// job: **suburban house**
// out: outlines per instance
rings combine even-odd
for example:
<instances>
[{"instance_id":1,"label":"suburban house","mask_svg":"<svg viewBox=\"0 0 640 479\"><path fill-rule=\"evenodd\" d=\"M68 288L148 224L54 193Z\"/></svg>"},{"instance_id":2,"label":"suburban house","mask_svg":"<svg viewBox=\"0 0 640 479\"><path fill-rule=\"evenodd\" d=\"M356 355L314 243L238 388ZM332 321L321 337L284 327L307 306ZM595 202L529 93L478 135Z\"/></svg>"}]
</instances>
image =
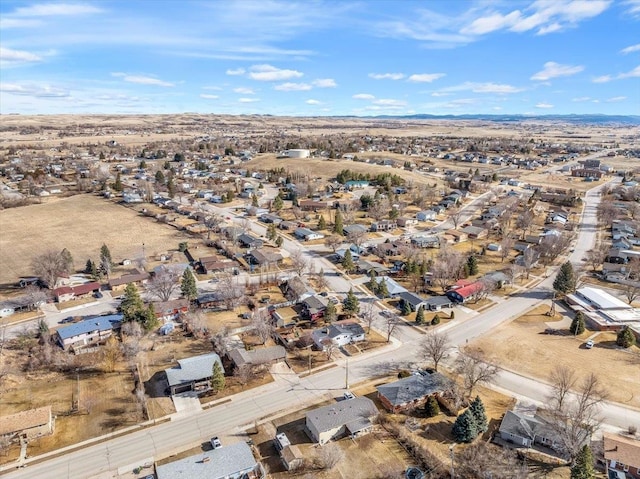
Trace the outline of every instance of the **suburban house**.
<instances>
[{"instance_id":1,"label":"suburban house","mask_svg":"<svg viewBox=\"0 0 640 479\"><path fill-rule=\"evenodd\" d=\"M307 297L315 294L315 291L302 280L298 275L294 277L289 279L281 284L280 288L285 297L290 301L297 302L302 300Z\"/></svg>"},{"instance_id":2,"label":"suburban house","mask_svg":"<svg viewBox=\"0 0 640 479\"><path fill-rule=\"evenodd\" d=\"M4 438L10 440L19 437L30 440L49 435L54 432L55 424L55 416L52 415L51 406L45 406L0 417L0 438Z\"/></svg>"},{"instance_id":3,"label":"suburban house","mask_svg":"<svg viewBox=\"0 0 640 479\"><path fill-rule=\"evenodd\" d=\"M236 368L240 368L244 366L256 366L275 363L286 360L286 352L285 348L279 345L274 346L247 350L244 348L236 348L231 350L228 354L229 358L233 363Z\"/></svg>"},{"instance_id":4,"label":"suburban house","mask_svg":"<svg viewBox=\"0 0 640 479\"><path fill-rule=\"evenodd\" d=\"M453 303L449 297L445 296L436 296L428 299L425 304L425 308L431 311L440 311L444 308L453 308Z\"/></svg>"},{"instance_id":5,"label":"suburban house","mask_svg":"<svg viewBox=\"0 0 640 479\"><path fill-rule=\"evenodd\" d=\"M300 227L295 229L294 234L297 238L304 241L308 241L320 239L324 238L323 234L316 232L304 227Z\"/></svg>"},{"instance_id":6,"label":"suburban house","mask_svg":"<svg viewBox=\"0 0 640 479\"><path fill-rule=\"evenodd\" d=\"M208 450L189 457L165 464L156 467L157 479L191 479L196 478L219 479L256 479L264 476L265 474L261 464L257 462L253 455L251 448L246 442L240 442Z\"/></svg>"},{"instance_id":7,"label":"suburban house","mask_svg":"<svg viewBox=\"0 0 640 479\"><path fill-rule=\"evenodd\" d=\"M386 266L378 262L365 260L359 260L357 264L358 272L362 274L370 275L372 271L377 275L385 274L389 272L389 268Z\"/></svg>"},{"instance_id":8,"label":"suburban house","mask_svg":"<svg viewBox=\"0 0 640 479\"><path fill-rule=\"evenodd\" d=\"M277 264L283 260L283 256L279 250L271 248L264 248L260 248L252 249L247 256L251 264L262 265Z\"/></svg>"},{"instance_id":9,"label":"suburban house","mask_svg":"<svg viewBox=\"0 0 640 479\"><path fill-rule=\"evenodd\" d=\"M603 451L606 464L607 476L610 479L640 479L640 439L604 432L603 435Z\"/></svg>"},{"instance_id":10,"label":"suburban house","mask_svg":"<svg viewBox=\"0 0 640 479\"><path fill-rule=\"evenodd\" d=\"M453 383L447 378L441 374L436 372L430 373L426 371L420 371L420 372L394 382L377 386L378 398L387 410L394 413L411 411L424 405L429 396L438 396L443 394Z\"/></svg>"},{"instance_id":11,"label":"suburban house","mask_svg":"<svg viewBox=\"0 0 640 479\"><path fill-rule=\"evenodd\" d=\"M90 282L74 286L64 286L54 289L53 293L57 302L63 302L81 298L100 290L100 283L96 282Z\"/></svg>"},{"instance_id":12,"label":"suburban house","mask_svg":"<svg viewBox=\"0 0 640 479\"><path fill-rule=\"evenodd\" d=\"M416 217L418 221L435 221L436 219L437 214L435 211L431 210L424 210L424 211L417 212Z\"/></svg>"},{"instance_id":13,"label":"suburban house","mask_svg":"<svg viewBox=\"0 0 640 479\"><path fill-rule=\"evenodd\" d=\"M138 286L142 285L145 281L149 279L149 274L145 272L138 272L128 274L124 275L118 278L110 279L108 282L109 289L114 292L120 292L124 290L128 284L134 284Z\"/></svg>"},{"instance_id":14,"label":"suburban house","mask_svg":"<svg viewBox=\"0 0 640 479\"><path fill-rule=\"evenodd\" d=\"M551 449L563 457L563 445L562 440L547 418L536 411L532 412L523 408L522 410L512 410L505 413L499 428L499 434L501 439L518 447L525 447L530 448L538 445ZM590 440L590 434L585 429L584 433L586 441Z\"/></svg>"},{"instance_id":15,"label":"suburban house","mask_svg":"<svg viewBox=\"0 0 640 479\"><path fill-rule=\"evenodd\" d=\"M200 257L199 262L200 268L203 273L206 274L217 272L231 272L234 270L239 268L239 264L235 261L231 260L222 260L216 256L209 256L207 257Z\"/></svg>"},{"instance_id":16,"label":"suburban house","mask_svg":"<svg viewBox=\"0 0 640 479\"><path fill-rule=\"evenodd\" d=\"M207 391L210 387L210 380L212 376L214 362L218 362L224 373L223 366L219 356L213 352L208 354L178 360L178 366L171 368L165 370L169 385L170 393L172 395L193 391L200 393Z\"/></svg>"},{"instance_id":17,"label":"suburban house","mask_svg":"<svg viewBox=\"0 0 640 479\"><path fill-rule=\"evenodd\" d=\"M488 229L476 226L468 226L461 229L461 232L466 234L470 239L482 239L488 237Z\"/></svg>"},{"instance_id":18,"label":"suburban house","mask_svg":"<svg viewBox=\"0 0 640 479\"><path fill-rule=\"evenodd\" d=\"M220 293L214 292L209 293L205 293L198 296L196 300L196 303L199 308L206 309L211 309L221 307L224 303L224 299Z\"/></svg>"},{"instance_id":19,"label":"suburban house","mask_svg":"<svg viewBox=\"0 0 640 479\"><path fill-rule=\"evenodd\" d=\"M311 439L322 445L331 440L345 436L356 437L369 433L372 429L372 419L378 415L378 411L373 401L365 397L357 397L352 399L345 400L309 411L306 415L306 431Z\"/></svg>"},{"instance_id":20,"label":"suburban house","mask_svg":"<svg viewBox=\"0 0 640 479\"><path fill-rule=\"evenodd\" d=\"M363 234L367 232L367 228L365 226L358 224L351 224L343 227L343 233L345 236Z\"/></svg>"},{"instance_id":21,"label":"suburban house","mask_svg":"<svg viewBox=\"0 0 640 479\"><path fill-rule=\"evenodd\" d=\"M189 306L190 304L188 299L177 299L161 302L153 302L152 304L157 318L166 321L172 321L180 317L180 315L189 311Z\"/></svg>"},{"instance_id":22,"label":"suburban house","mask_svg":"<svg viewBox=\"0 0 640 479\"><path fill-rule=\"evenodd\" d=\"M271 214L263 214L263 215L259 217L259 221L260 221L267 224L273 224L277 225L281 223L283 220L279 216Z\"/></svg>"},{"instance_id":23,"label":"suburban house","mask_svg":"<svg viewBox=\"0 0 640 479\"><path fill-rule=\"evenodd\" d=\"M387 276L382 276L377 278L377 282L379 283L382 281L386 282L387 289L389 293L389 296L395 298L400 294L408 291L397 282L391 278Z\"/></svg>"},{"instance_id":24,"label":"suburban house","mask_svg":"<svg viewBox=\"0 0 640 479\"><path fill-rule=\"evenodd\" d=\"M123 314L114 314L104 316L88 317L78 322L65 326L59 328L55 333L56 342L65 350L71 347L76 348L80 348L97 344L105 340L110 337L115 329L119 329L123 318Z\"/></svg>"},{"instance_id":25,"label":"suburban house","mask_svg":"<svg viewBox=\"0 0 640 479\"><path fill-rule=\"evenodd\" d=\"M395 220L384 219L384 220L377 221L372 223L370 229L372 232L383 231L388 231L396 229L398 226Z\"/></svg>"},{"instance_id":26,"label":"suburban house","mask_svg":"<svg viewBox=\"0 0 640 479\"><path fill-rule=\"evenodd\" d=\"M307 319L313 322L323 317L326 308L328 304L328 300L322 296L316 295L305 297L301 302L303 309L302 316Z\"/></svg>"},{"instance_id":27,"label":"suburban house","mask_svg":"<svg viewBox=\"0 0 640 479\"><path fill-rule=\"evenodd\" d=\"M312 332L312 336L313 342L317 349L322 350L326 348L326 341L329 340L338 346L343 346L350 343L353 343L365 340L365 331L359 323L355 322L336 322L327 327L317 329Z\"/></svg>"},{"instance_id":28,"label":"suburban house","mask_svg":"<svg viewBox=\"0 0 640 479\"><path fill-rule=\"evenodd\" d=\"M410 241L412 245L421 248L440 248L440 239L435 235L416 235L411 237Z\"/></svg>"},{"instance_id":29,"label":"suburban house","mask_svg":"<svg viewBox=\"0 0 640 479\"><path fill-rule=\"evenodd\" d=\"M398 294L397 297L400 298L399 306L405 303L408 303L412 311L417 311L421 306L426 308L427 300L416 294L412 292L406 291Z\"/></svg>"},{"instance_id":30,"label":"suburban house","mask_svg":"<svg viewBox=\"0 0 640 479\"><path fill-rule=\"evenodd\" d=\"M445 293L450 299L456 303L462 303L466 302L469 298L483 289L484 287L483 283L479 282L472 282L472 283L450 290Z\"/></svg>"},{"instance_id":31,"label":"suburban house","mask_svg":"<svg viewBox=\"0 0 640 479\"><path fill-rule=\"evenodd\" d=\"M243 246L247 248L259 248L263 246L263 241L249 234L244 233L239 235L237 239L239 243Z\"/></svg>"},{"instance_id":32,"label":"suburban house","mask_svg":"<svg viewBox=\"0 0 640 479\"><path fill-rule=\"evenodd\" d=\"M403 217L401 217L396 220L398 226L403 227L415 226L418 224L418 220L415 218Z\"/></svg>"}]
</instances>

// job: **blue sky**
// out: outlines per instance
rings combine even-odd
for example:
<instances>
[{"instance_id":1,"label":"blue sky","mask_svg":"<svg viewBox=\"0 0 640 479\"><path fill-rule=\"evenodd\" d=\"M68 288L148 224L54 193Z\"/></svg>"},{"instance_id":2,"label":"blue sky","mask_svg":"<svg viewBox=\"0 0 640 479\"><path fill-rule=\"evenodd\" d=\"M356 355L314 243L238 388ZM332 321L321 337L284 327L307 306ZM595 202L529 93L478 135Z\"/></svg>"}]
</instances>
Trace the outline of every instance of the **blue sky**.
<instances>
[{"instance_id":1,"label":"blue sky","mask_svg":"<svg viewBox=\"0 0 640 479\"><path fill-rule=\"evenodd\" d=\"M232 114L313 115L448 114L568 114L573 113L640 114L640 0L445 0L288 1L270 0L171 1L147 0L40 3L4 0L0 4L0 113L166 113L189 112Z\"/></svg>"}]
</instances>

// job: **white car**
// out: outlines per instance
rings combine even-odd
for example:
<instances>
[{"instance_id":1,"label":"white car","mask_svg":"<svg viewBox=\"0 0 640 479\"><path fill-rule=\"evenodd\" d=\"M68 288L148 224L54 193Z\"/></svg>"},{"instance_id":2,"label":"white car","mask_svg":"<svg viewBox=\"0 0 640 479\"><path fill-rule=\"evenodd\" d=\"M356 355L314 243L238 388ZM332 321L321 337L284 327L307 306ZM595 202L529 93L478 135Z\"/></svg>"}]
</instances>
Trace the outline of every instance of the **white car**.
<instances>
[{"instance_id":1,"label":"white car","mask_svg":"<svg viewBox=\"0 0 640 479\"><path fill-rule=\"evenodd\" d=\"M211 439L211 441L210 441L213 448L213 449L217 449L222 448L222 446L221 442L217 436Z\"/></svg>"},{"instance_id":2,"label":"white car","mask_svg":"<svg viewBox=\"0 0 640 479\"><path fill-rule=\"evenodd\" d=\"M592 349L594 346L594 341L590 339L585 344L585 348L588 349Z\"/></svg>"},{"instance_id":3,"label":"white car","mask_svg":"<svg viewBox=\"0 0 640 479\"><path fill-rule=\"evenodd\" d=\"M356 398L355 397L355 396L352 392L348 391L346 391L343 395L344 400L348 400Z\"/></svg>"}]
</instances>

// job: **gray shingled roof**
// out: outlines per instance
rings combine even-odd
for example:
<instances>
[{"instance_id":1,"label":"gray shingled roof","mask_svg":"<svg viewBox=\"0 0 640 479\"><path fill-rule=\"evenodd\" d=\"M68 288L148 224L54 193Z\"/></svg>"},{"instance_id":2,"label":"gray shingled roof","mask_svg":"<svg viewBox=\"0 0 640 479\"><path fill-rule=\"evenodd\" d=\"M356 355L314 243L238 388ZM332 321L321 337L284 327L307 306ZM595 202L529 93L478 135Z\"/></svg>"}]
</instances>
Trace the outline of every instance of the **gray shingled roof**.
<instances>
[{"instance_id":1,"label":"gray shingled roof","mask_svg":"<svg viewBox=\"0 0 640 479\"><path fill-rule=\"evenodd\" d=\"M211 377L213 368L214 361L218 362L224 372L220 357L215 353L211 353L205 355L197 356L178 360L179 365L165 370L167 377L170 386L178 385Z\"/></svg>"},{"instance_id":2,"label":"gray shingled roof","mask_svg":"<svg viewBox=\"0 0 640 479\"><path fill-rule=\"evenodd\" d=\"M122 313L104 316L88 317L81 321L62 327L57 330L57 333L62 340L68 339L82 334L86 334L95 331L108 331L119 327L123 317Z\"/></svg>"},{"instance_id":3,"label":"gray shingled roof","mask_svg":"<svg viewBox=\"0 0 640 479\"><path fill-rule=\"evenodd\" d=\"M385 397L393 406L397 406L409 403L415 400L419 400L427 396L445 391L451 384L450 380L441 374L436 372L430 374L426 373L413 375L388 384L382 385L377 387L379 394Z\"/></svg>"},{"instance_id":4,"label":"gray shingled roof","mask_svg":"<svg viewBox=\"0 0 640 479\"><path fill-rule=\"evenodd\" d=\"M195 478L222 479L235 474L251 470L258 465L249 446L244 441L234 444L211 450L157 467L157 479L191 479Z\"/></svg>"},{"instance_id":5,"label":"gray shingled roof","mask_svg":"<svg viewBox=\"0 0 640 479\"><path fill-rule=\"evenodd\" d=\"M327 431L343 425L351 424L357 431L359 427L358 422L364 419L368 419L378 414L378 411L373 401L365 397L356 397L356 398L342 401L310 411L306 415L308 421L312 423L319 432Z\"/></svg>"},{"instance_id":6,"label":"gray shingled roof","mask_svg":"<svg viewBox=\"0 0 640 479\"><path fill-rule=\"evenodd\" d=\"M240 367L245 364L258 365L267 363L275 360L284 359L286 356L286 351L284 347L277 345L271 347L255 349L249 351L243 348L237 348L230 351L229 356L236 366Z\"/></svg>"}]
</instances>

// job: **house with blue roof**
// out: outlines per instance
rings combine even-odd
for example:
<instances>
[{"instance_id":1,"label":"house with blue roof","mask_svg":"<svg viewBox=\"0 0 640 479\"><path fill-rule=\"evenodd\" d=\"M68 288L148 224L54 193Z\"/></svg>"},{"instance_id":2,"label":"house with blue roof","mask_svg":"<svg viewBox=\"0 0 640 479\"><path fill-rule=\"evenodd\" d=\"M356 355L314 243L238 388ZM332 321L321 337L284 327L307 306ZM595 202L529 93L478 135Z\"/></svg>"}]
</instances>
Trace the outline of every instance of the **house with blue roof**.
<instances>
[{"instance_id":1,"label":"house with blue roof","mask_svg":"<svg viewBox=\"0 0 640 479\"><path fill-rule=\"evenodd\" d=\"M111 336L114 330L119 329L123 318L123 314L112 314L112 315L88 317L78 322L60 328L56 331L55 336L56 340L61 347L66 350L72 347L76 349L101 343Z\"/></svg>"}]
</instances>

